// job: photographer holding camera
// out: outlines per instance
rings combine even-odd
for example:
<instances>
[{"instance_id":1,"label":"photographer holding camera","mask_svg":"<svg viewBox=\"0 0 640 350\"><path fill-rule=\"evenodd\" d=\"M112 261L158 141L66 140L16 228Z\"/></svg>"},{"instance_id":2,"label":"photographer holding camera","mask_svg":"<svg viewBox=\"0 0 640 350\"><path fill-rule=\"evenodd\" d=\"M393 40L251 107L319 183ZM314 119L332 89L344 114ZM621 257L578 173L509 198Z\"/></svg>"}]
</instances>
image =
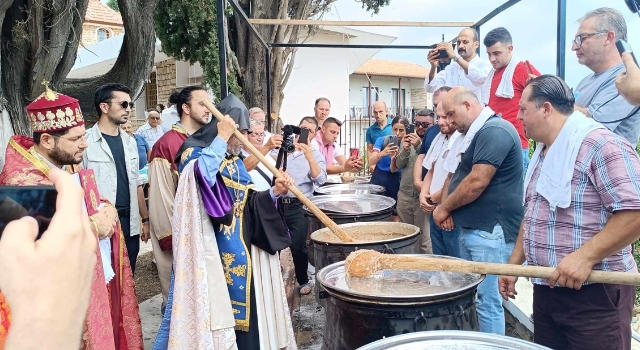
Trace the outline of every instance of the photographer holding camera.
<instances>
[{"instance_id":1,"label":"photographer holding camera","mask_svg":"<svg viewBox=\"0 0 640 350\"><path fill-rule=\"evenodd\" d=\"M324 157L320 151L311 146L311 141L315 136L318 126L317 121L312 117L306 117L301 120L298 128L287 125L282 129L285 133L281 154L286 151L286 170L300 191L308 197L312 197L315 189L325 183L327 178L326 165ZM290 192L278 198L278 207L290 232L292 241L291 250L296 277L302 295L306 295L312 292L312 286L309 282L307 271L308 263L308 254L306 246L306 239L309 226L302 203ZM304 135L308 131L306 140L301 140L300 134ZM293 133L298 134L293 142Z\"/></svg>"}]
</instances>

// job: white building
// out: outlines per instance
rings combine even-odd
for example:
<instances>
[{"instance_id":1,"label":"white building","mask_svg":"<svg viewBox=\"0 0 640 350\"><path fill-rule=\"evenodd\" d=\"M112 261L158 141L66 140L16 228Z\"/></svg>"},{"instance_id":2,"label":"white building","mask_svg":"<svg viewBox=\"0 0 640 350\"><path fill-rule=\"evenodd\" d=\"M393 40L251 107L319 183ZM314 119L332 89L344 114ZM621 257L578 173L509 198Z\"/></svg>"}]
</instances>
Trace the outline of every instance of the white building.
<instances>
[{"instance_id":1,"label":"white building","mask_svg":"<svg viewBox=\"0 0 640 350\"><path fill-rule=\"evenodd\" d=\"M284 90L284 100L279 114L285 124L297 124L302 117L313 115L314 102L319 97L326 97L332 102L331 115L345 122L339 143L345 147L364 147L364 131L374 120L369 117L369 107L376 101L381 100L386 102L392 116L398 113L411 117L414 109L421 109L430 105L421 84L429 71L424 67L406 62L371 59L380 49L322 48L303 47L298 49L292 73ZM161 45L157 40L153 71L135 103L135 124L141 124L145 118L145 110L161 103L166 104L172 89L202 84L202 69L198 63L192 64L174 59L161 52ZM78 50L78 57L68 77L85 78L106 73L115 63L124 35L118 35ZM392 43L397 38L344 27L324 27L311 37L301 39L308 44L334 44L355 45L359 44L384 45ZM369 101L366 97L368 91L371 96Z\"/></svg>"}]
</instances>

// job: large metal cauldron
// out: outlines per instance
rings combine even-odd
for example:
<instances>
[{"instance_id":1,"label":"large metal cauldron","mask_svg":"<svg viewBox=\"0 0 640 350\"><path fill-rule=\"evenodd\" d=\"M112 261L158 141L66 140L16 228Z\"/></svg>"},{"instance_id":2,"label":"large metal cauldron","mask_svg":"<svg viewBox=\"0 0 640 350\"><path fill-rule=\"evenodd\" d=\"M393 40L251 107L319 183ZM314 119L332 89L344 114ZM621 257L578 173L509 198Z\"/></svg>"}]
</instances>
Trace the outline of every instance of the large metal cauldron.
<instances>
[{"instance_id":1,"label":"large metal cauldron","mask_svg":"<svg viewBox=\"0 0 640 350\"><path fill-rule=\"evenodd\" d=\"M356 194L354 195L371 194L384 195L386 189L382 186L362 183L345 183L343 184L334 184L317 188L315 191L315 195L335 195Z\"/></svg>"},{"instance_id":2,"label":"large metal cauldron","mask_svg":"<svg viewBox=\"0 0 640 350\"><path fill-rule=\"evenodd\" d=\"M391 198L385 196L370 194L360 194L358 195L325 195L315 196L310 199L317 207L337 224L345 224L357 222L366 222L391 221L392 212L396 202ZM309 232L314 232L326 227L314 214L305 207L306 212L309 222ZM313 266L315 261L310 261ZM311 246L309 251L312 251Z\"/></svg>"},{"instance_id":3,"label":"large metal cauldron","mask_svg":"<svg viewBox=\"0 0 640 350\"><path fill-rule=\"evenodd\" d=\"M347 233L366 230L366 232L379 233L386 233L390 235L397 234L402 236L398 237L368 242L358 242L350 243L333 240L330 239L335 237L328 228L323 228L312 233L310 238L312 250L309 252L314 262L314 267L318 271L334 263L344 261L349 254L354 251L360 249L367 249L389 254L415 254L419 253L419 249L418 240L421 233L420 228L413 225L394 222L360 222L362 223L344 224L339 226ZM315 283L316 301L320 304L324 306L324 302L320 299L323 290L319 283Z\"/></svg>"},{"instance_id":4,"label":"large metal cauldron","mask_svg":"<svg viewBox=\"0 0 640 350\"><path fill-rule=\"evenodd\" d=\"M481 275L445 272L398 270L385 270L365 278L357 278L345 276L344 261L326 267L317 274L317 279L327 293L325 307L325 325L323 350L355 349L381 339L407 333L437 330L457 330L478 331L478 326L475 299L478 284L485 278ZM428 255L443 258L451 258L442 256Z\"/></svg>"},{"instance_id":5,"label":"large metal cauldron","mask_svg":"<svg viewBox=\"0 0 640 350\"><path fill-rule=\"evenodd\" d=\"M380 340L357 349L358 350L413 350L417 349L426 350L465 350L469 349L482 350L551 350L543 346L519 339L500 335L465 331L429 331L400 335Z\"/></svg>"}]
</instances>

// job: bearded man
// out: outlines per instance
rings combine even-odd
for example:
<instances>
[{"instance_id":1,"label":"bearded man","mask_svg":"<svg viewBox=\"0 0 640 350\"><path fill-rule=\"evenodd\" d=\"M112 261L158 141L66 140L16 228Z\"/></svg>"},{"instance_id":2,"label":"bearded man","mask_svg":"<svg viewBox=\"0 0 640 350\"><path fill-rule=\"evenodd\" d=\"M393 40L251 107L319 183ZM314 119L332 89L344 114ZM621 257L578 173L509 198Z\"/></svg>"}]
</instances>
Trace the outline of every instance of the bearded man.
<instances>
[{"instance_id":1,"label":"bearded man","mask_svg":"<svg viewBox=\"0 0 640 350\"><path fill-rule=\"evenodd\" d=\"M91 289L91 298L83 332L82 349L123 349L143 349L142 335L137 300L127 253L115 208L99 194L93 170L82 170L79 165L83 158L83 152L88 146L85 134L84 120L77 99L51 91L47 87L44 93L26 107L33 131L33 138L24 136L15 136L10 139L7 149L5 166L0 175L0 185L21 186L52 186L47 174L54 166L72 173L85 192L85 204L99 248L96 252L98 263L95 268ZM0 292L0 323L10 333L10 305L2 304L4 299ZM7 334L0 331L0 350Z\"/></svg>"},{"instance_id":2,"label":"bearded man","mask_svg":"<svg viewBox=\"0 0 640 350\"><path fill-rule=\"evenodd\" d=\"M277 252L291 245L288 232L274 203L279 196L287 193L287 186L293 182L288 175L276 180L274 186L267 191L254 191L250 176L245 168L241 155L243 145L233 134L236 128L246 135L249 129L249 112L236 96L230 95L216 107L227 116L221 121L214 120L186 139L177 153L176 161L180 175L175 198L172 229L173 271L167 306L154 349L245 350L296 349Z\"/></svg>"}]
</instances>

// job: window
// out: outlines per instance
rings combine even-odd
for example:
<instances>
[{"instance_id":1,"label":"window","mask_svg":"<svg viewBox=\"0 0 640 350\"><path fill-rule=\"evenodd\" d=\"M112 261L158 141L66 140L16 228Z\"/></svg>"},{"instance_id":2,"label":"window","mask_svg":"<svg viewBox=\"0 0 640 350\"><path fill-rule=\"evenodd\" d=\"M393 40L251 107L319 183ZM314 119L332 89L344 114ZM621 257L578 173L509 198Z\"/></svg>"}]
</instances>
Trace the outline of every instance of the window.
<instances>
[{"instance_id":1,"label":"window","mask_svg":"<svg viewBox=\"0 0 640 350\"><path fill-rule=\"evenodd\" d=\"M395 88L392 88L392 97L391 110L395 113L401 113L402 115L402 109L406 108L405 97L405 89L401 89L399 94L399 89Z\"/></svg>"},{"instance_id":2,"label":"window","mask_svg":"<svg viewBox=\"0 0 640 350\"><path fill-rule=\"evenodd\" d=\"M369 117L371 115L370 111L372 108L373 104L379 100L379 91L378 87L372 87L370 90L369 87L362 87L362 96L363 100L362 104L363 114L361 114L365 117Z\"/></svg>"},{"instance_id":3,"label":"window","mask_svg":"<svg viewBox=\"0 0 640 350\"><path fill-rule=\"evenodd\" d=\"M100 42L107 39L111 36L109 31L108 29L100 28L97 31L97 42Z\"/></svg>"},{"instance_id":4,"label":"window","mask_svg":"<svg viewBox=\"0 0 640 350\"><path fill-rule=\"evenodd\" d=\"M158 105L157 90L157 79L156 72L152 72L147 83L145 85L145 92L146 102L147 108L154 108Z\"/></svg>"}]
</instances>

